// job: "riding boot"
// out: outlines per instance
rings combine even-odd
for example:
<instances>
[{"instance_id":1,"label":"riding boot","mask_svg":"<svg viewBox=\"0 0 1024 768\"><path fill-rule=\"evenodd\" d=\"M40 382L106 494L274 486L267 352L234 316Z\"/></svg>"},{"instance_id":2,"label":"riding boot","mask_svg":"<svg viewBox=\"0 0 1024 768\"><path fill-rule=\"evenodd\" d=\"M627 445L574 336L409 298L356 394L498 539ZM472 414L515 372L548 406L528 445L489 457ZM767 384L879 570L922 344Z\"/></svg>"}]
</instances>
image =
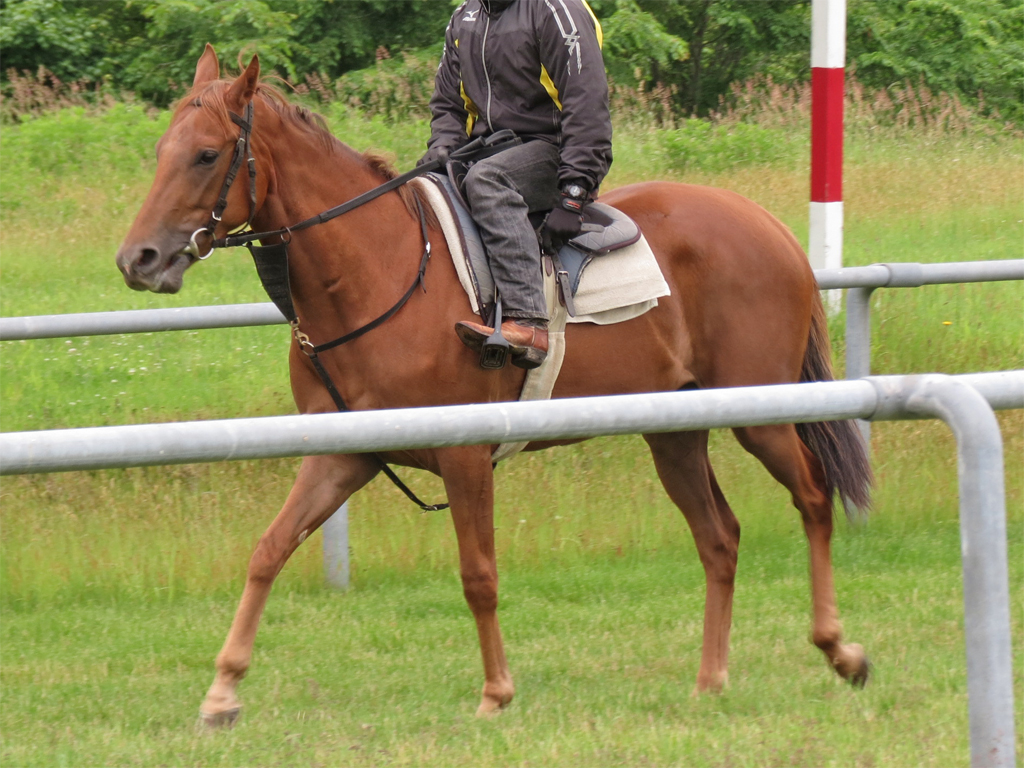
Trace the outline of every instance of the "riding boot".
<instances>
[{"instance_id":1,"label":"riding boot","mask_svg":"<svg viewBox=\"0 0 1024 768\"><path fill-rule=\"evenodd\" d=\"M527 370L539 367L546 357L548 349L548 337L547 324L544 319L509 319L501 324L502 334L510 345L511 361L513 365ZM485 341L494 333L494 329L478 323L467 321L459 321L455 327L456 333L465 345L476 352L480 351Z\"/></svg>"}]
</instances>

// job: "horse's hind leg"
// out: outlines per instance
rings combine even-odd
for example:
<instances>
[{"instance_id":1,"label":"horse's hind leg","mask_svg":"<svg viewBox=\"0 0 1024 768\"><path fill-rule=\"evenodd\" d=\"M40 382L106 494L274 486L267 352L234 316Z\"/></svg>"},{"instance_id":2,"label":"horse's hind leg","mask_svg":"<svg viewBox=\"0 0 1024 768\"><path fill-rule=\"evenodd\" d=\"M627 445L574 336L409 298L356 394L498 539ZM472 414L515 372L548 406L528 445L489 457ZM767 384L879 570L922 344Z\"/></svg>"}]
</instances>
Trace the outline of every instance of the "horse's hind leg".
<instances>
[{"instance_id":1,"label":"horse's hind leg","mask_svg":"<svg viewBox=\"0 0 1024 768\"><path fill-rule=\"evenodd\" d=\"M497 617L498 581L494 542L493 505L493 473L488 446L471 446L437 451L438 462L447 492L459 547L460 569L465 597L476 623L484 668L485 680L477 716L487 716L510 704L515 692L505 655Z\"/></svg>"},{"instance_id":2,"label":"horse's hind leg","mask_svg":"<svg viewBox=\"0 0 1024 768\"><path fill-rule=\"evenodd\" d=\"M217 657L215 679L200 709L201 721L212 727L232 725L241 708L236 692L237 686L248 669L259 622L274 580L296 548L332 514L353 493L368 482L379 470L378 465L365 455L307 457L303 460L297 478L281 511L262 536L250 561L244 590L232 624L223 647Z\"/></svg>"},{"instance_id":3,"label":"horse's hind leg","mask_svg":"<svg viewBox=\"0 0 1024 768\"><path fill-rule=\"evenodd\" d=\"M813 613L812 642L822 650L837 673L852 684L861 686L867 681L869 666L863 647L858 644L844 644L836 600L830 550L833 521L833 500L825 495L824 471L821 462L801 441L793 425L772 425L735 429L735 434L745 449L760 460L772 475L791 492L794 504L800 512L809 544Z\"/></svg>"},{"instance_id":4,"label":"horse's hind leg","mask_svg":"<svg viewBox=\"0 0 1024 768\"><path fill-rule=\"evenodd\" d=\"M658 474L669 496L684 514L693 535L706 577L706 594L702 656L694 693L720 691L726 684L733 595L740 533L740 527L717 483L707 455L708 431L644 435L652 451Z\"/></svg>"}]
</instances>

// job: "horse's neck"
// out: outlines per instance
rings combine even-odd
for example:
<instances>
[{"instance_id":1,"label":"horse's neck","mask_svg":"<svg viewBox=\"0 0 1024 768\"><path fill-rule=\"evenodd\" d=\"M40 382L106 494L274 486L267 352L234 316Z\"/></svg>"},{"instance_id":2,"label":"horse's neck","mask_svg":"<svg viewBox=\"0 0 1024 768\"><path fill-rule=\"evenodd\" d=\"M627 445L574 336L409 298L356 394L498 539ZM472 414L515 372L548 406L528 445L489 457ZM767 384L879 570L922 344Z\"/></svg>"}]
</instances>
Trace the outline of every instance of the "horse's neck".
<instances>
[{"instance_id":1,"label":"horse's neck","mask_svg":"<svg viewBox=\"0 0 1024 768\"><path fill-rule=\"evenodd\" d=\"M367 322L384 312L406 288L398 284L413 278L422 246L419 226L397 194L388 193L329 222L295 233L288 251L293 297L304 326L318 344ZM383 183L359 155L344 145L327 151L316 139L281 120L282 129L269 151L272 157L271 189L254 223L255 228L271 230L291 225L346 201Z\"/></svg>"}]
</instances>

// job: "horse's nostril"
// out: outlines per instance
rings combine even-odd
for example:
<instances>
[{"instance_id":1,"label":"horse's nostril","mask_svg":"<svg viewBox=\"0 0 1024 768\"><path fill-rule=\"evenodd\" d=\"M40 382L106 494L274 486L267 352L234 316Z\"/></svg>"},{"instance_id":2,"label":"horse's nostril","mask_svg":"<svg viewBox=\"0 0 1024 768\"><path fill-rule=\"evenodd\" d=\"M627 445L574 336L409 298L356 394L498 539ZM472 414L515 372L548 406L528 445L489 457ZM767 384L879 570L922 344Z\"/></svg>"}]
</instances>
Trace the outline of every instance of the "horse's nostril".
<instances>
[{"instance_id":1,"label":"horse's nostril","mask_svg":"<svg viewBox=\"0 0 1024 768\"><path fill-rule=\"evenodd\" d=\"M159 251L153 248L147 248L142 249L140 257L137 263L137 266L144 269L155 262L159 256Z\"/></svg>"}]
</instances>

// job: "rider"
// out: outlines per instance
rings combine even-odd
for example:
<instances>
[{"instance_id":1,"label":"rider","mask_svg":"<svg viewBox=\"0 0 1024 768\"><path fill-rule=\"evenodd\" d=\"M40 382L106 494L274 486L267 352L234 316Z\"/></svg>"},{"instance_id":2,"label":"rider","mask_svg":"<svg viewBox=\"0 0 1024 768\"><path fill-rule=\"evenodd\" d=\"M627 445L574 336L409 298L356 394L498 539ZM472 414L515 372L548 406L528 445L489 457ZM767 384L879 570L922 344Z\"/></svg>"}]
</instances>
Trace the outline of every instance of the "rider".
<instances>
[{"instance_id":1,"label":"rider","mask_svg":"<svg viewBox=\"0 0 1024 768\"><path fill-rule=\"evenodd\" d=\"M480 231L503 304L502 333L512 347L512 363L522 368L539 367L548 350L548 314L542 283L540 246L527 214L552 209L541 231L546 248L555 248L580 233L582 210L607 173L612 160L608 88L601 51L602 29L585 0L467 0L455 11L448 26L430 106L432 117L428 151L420 163L442 158L469 141L507 128L516 132L524 143L474 163L465 178L464 193ZM466 345L478 350L494 329L467 320L456 325L456 331Z\"/></svg>"}]
</instances>

